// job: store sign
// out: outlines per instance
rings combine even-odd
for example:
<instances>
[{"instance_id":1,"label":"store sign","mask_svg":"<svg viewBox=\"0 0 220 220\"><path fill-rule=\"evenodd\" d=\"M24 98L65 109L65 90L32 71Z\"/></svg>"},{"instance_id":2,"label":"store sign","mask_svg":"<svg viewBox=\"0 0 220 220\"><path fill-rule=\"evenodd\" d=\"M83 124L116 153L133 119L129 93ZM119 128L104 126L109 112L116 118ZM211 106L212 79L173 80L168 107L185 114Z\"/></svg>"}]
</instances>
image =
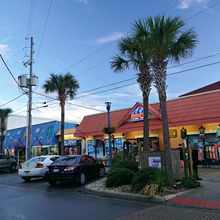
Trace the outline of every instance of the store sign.
<instances>
[{"instance_id":1,"label":"store sign","mask_svg":"<svg viewBox=\"0 0 220 220\"><path fill-rule=\"evenodd\" d=\"M75 139L71 139L73 140L64 140L64 146L76 146L77 140Z\"/></svg>"},{"instance_id":2,"label":"store sign","mask_svg":"<svg viewBox=\"0 0 220 220\"><path fill-rule=\"evenodd\" d=\"M74 138L74 135L72 134L67 134L69 135L64 135L64 140L70 140Z\"/></svg>"},{"instance_id":3,"label":"store sign","mask_svg":"<svg viewBox=\"0 0 220 220\"><path fill-rule=\"evenodd\" d=\"M169 132L169 137L172 138L176 138L177 136L177 130L175 129L170 129Z\"/></svg>"},{"instance_id":4,"label":"store sign","mask_svg":"<svg viewBox=\"0 0 220 220\"><path fill-rule=\"evenodd\" d=\"M149 166L150 167L154 167L160 169L161 169L161 157L150 157L148 158Z\"/></svg>"},{"instance_id":5,"label":"store sign","mask_svg":"<svg viewBox=\"0 0 220 220\"><path fill-rule=\"evenodd\" d=\"M138 106L134 108L131 113L131 119L132 121L136 121L143 120L144 116L144 110L142 106Z\"/></svg>"}]
</instances>

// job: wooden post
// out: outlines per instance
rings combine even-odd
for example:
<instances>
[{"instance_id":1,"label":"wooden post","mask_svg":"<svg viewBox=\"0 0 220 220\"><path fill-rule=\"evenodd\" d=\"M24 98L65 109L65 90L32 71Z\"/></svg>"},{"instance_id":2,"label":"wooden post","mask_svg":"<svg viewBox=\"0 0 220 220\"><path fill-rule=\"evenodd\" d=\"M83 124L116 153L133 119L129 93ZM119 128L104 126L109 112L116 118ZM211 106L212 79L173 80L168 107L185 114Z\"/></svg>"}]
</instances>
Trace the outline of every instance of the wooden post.
<instances>
[{"instance_id":1,"label":"wooden post","mask_svg":"<svg viewBox=\"0 0 220 220\"><path fill-rule=\"evenodd\" d=\"M188 146L189 152L189 170L190 176L193 176L193 167L192 154L192 149L190 145Z\"/></svg>"}]
</instances>

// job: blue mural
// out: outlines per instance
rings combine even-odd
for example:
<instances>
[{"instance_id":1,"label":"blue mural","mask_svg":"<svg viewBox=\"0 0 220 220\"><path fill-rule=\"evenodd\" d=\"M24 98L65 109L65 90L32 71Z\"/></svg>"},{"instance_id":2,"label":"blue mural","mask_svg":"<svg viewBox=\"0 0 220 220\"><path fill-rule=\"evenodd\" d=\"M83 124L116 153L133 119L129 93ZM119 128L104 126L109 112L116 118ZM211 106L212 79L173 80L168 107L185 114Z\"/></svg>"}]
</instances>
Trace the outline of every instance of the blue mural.
<instances>
[{"instance_id":1,"label":"blue mural","mask_svg":"<svg viewBox=\"0 0 220 220\"><path fill-rule=\"evenodd\" d=\"M34 125L32 127L32 146L37 146L50 145L55 146L53 145L58 144L58 138L56 137L56 133L60 130L61 122L56 121L52 121L50 122ZM21 127L23 128L19 128L6 131L5 140L4 138L3 147L6 148L13 148L18 149L16 148L22 147L21 148L26 146L26 127ZM64 126L65 129L72 128L76 126L72 123L65 123Z\"/></svg>"}]
</instances>

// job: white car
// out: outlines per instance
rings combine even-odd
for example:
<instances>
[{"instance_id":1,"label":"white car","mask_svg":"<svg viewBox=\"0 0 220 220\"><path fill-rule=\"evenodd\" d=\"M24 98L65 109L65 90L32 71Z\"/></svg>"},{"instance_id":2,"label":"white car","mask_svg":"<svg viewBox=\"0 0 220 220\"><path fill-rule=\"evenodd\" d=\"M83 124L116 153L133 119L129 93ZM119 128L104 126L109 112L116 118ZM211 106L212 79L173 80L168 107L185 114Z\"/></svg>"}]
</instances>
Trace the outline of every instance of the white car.
<instances>
[{"instance_id":1,"label":"white car","mask_svg":"<svg viewBox=\"0 0 220 220\"><path fill-rule=\"evenodd\" d=\"M58 155L45 155L43 156L37 156L30 159L26 162L22 164L20 169L18 171L18 175L23 179L26 181L28 181L32 178L39 177L44 177L45 174L48 166L54 161L61 157Z\"/></svg>"}]
</instances>

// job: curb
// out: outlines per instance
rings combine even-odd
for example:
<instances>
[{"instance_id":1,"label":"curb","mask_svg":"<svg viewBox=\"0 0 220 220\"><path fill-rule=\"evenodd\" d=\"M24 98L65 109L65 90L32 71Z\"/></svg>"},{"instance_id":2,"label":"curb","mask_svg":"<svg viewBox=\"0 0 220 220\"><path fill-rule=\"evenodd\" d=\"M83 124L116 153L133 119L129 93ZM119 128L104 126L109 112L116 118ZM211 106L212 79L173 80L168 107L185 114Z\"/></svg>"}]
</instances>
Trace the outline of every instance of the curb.
<instances>
[{"instance_id":1,"label":"curb","mask_svg":"<svg viewBox=\"0 0 220 220\"><path fill-rule=\"evenodd\" d=\"M165 196L162 196L156 195L152 198L150 198L146 196L138 194L123 192L116 192L112 190L108 189L97 189L97 186L95 186L100 180L99 180L93 183L90 183L84 186L84 188L85 192L94 194L99 195L111 197L116 198L126 199L131 200L142 201L155 202L164 203L171 199L190 191L192 190L187 190L183 192L181 192L174 194L169 194ZM103 181L103 179L101 180L102 181Z\"/></svg>"}]
</instances>

